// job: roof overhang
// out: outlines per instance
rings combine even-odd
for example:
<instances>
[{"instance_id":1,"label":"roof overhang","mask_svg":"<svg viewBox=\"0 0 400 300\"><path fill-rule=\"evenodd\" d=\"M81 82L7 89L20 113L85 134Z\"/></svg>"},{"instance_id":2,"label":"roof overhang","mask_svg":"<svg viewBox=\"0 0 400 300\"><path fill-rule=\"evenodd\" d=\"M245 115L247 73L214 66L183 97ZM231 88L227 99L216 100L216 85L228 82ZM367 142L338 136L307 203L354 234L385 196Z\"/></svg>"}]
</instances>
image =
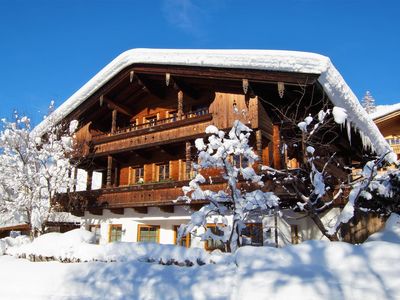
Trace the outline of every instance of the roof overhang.
<instances>
[{"instance_id":1,"label":"roof overhang","mask_svg":"<svg viewBox=\"0 0 400 300\"><path fill-rule=\"evenodd\" d=\"M44 119L34 130L34 134L43 135L51 122L59 122L66 117L118 73L130 66L136 64L149 64L224 68L233 69L248 69L313 74L319 74L318 81L333 104L343 108L348 112L348 124L362 133L364 141L372 146L378 155L388 154L385 159L392 163L397 158L375 124L359 103L358 99L328 58L319 54L293 51L255 50L209 50L143 49L134 49L122 53L105 67L54 111L50 118Z\"/></svg>"}]
</instances>

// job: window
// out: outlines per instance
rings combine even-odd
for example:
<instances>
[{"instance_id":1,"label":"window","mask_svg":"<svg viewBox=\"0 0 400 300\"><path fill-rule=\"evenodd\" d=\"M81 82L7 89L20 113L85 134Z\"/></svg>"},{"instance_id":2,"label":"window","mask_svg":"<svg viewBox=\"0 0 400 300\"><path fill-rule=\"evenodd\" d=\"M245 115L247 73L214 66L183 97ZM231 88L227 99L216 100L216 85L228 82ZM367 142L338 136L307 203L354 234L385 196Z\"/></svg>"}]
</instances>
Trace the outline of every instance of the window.
<instances>
[{"instance_id":1,"label":"window","mask_svg":"<svg viewBox=\"0 0 400 300\"><path fill-rule=\"evenodd\" d=\"M100 229L100 225L90 225L89 227L89 231L93 233L94 233L95 237L95 243L98 244L100 243L101 234Z\"/></svg>"},{"instance_id":2,"label":"window","mask_svg":"<svg viewBox=\"0 0 400 300\"><path fill-rule=\"evenodd\" d=\"M116 242L121 241L122 235L122 225L118 224L112 224L111 226L110 224L109 235L109 242Z\"/></svg>"},{"instance_id":3,"label":"window","mask_svg":"<svg viewBox=\"0 0 400 300\"><path fill-rule=\"evenodd\" d=\"M263 235L262 224L260 223L247 223L245 228L241 230L243 231L241 232L242 236L242 242L244 245L261 246L263 245Z\"/></svg>"},{"instance_id":4,"label":"window","mask_svg":"<svg viewBox=\"0 0 400 300\"><path fill-rule=\"evenodd\" d=\"M134 168L134 183L143 183L144 181L144 168L142 167L136 167L138 168Z\"/></svg>"},{"instance_id":5,"label":"window","mask_svg":"<svg viewBox=\"0 0 400 300\"><path fill-rule=\"evenodd\" d=\"M233 155L232 161L233 165L237 168L245 168L249 166L248 161L248 160L241 155Z\"/></svg>"},{"instance_id":6,"label":"window","mask_svg":"<svg viewBox=\"0 0 400 300\"><path fill-rule=\"evenodd\" d=\"M140 242L150 242L159 243L160 226L156 225L138 225L138 236L137 241Z\"/></svg>"},{"instance_id":7,"label":"window","mask_svg":"<svg viewBox=\"0 0 400 300\"><path fill-rule=\"evenodd\" d=\"M218 249L222 251L225 251L225 245L222 241L218 241L210 239L206 241L205 245L205 249L209 251L212 251ZM218 228L216 224L208 224L206 225L207 229L210 229L213 234L219 236L223 236L223 232L222 230Z\"/></svg>"},{"instance_id":8,"label":"window","mask_svg":"<svg viewBox=\"0 0 400 300\"><path fill-rule=\"evenodd\" d=\"M158 165L159 169L159 176L158 181L164 181L169 179L170 175L169 163L165 164Z\"/></svg>"},{"instance_id":9,"label":"window","mask_svg":"<svg viewBox=\"0 0 400 300\"><path fill-rule=\"evenodd\" d=\"M191 237L189 232L186 236L183 236L179 242L179 244L177 240L178 238L178 231L180 226L179 225L175 225L174 228L175 237L174 240L174 244L188 248L190 247L191 243Z\"/></svg>"}]
</instances>

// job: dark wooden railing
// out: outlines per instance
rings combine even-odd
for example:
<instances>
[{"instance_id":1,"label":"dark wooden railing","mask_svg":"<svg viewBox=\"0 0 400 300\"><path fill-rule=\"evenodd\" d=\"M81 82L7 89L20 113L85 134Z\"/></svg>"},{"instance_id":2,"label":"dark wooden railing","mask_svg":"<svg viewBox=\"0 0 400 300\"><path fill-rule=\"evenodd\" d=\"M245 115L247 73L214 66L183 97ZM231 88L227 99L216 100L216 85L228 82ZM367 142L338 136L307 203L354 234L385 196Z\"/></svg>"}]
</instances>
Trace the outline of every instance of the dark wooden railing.
<instances>
[{"instance_id":1,"label":"dark wooden railing","mask_svg":"<svg viewBox=\"0 0 400 300\"><path fill-rule=\"evenodd\" d=\"M70 204L71 210L80 211L82 212L86 210L99 209L132 208L150 206L176 205L185 205L184 201L175 202L175 200L184 195L182 189L183 186L188 186L189 180L183 181L157 182L152 183L138 184L134 185L100 189L98 190L84 191L58 195L60 202L73 199ZM222 190L229 192L226 182L222 177L215 177L212 184L202 184L202 190L208 189L216 192ZM289 199L287 193L277 186L271 181L267 181L265 185L264 189L269 191L274 190L277 195L286 203ZM239 187L248 190L253 190L259 188L258 186L244 182L239 182Z\"/></svg>"}]
</instances>

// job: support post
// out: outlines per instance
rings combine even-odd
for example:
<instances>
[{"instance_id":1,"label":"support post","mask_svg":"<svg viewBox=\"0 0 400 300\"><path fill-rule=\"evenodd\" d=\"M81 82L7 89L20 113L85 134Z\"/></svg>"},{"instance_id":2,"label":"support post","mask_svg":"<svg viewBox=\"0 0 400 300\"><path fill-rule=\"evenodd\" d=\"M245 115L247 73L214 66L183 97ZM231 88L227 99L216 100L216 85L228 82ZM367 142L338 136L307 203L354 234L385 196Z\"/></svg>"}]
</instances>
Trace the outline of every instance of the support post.
<instances>
[{"instance_id":1,"label":"support post","mask_svg":"<svg viewBox=\"0 0 400 300\"><path fill-rule=\"evenodd\" d=\"M274 124L273 127L273 167L276 169L280 169L281 167L281 163L280 144L280 130L279 125Z\"/></svg>"},{"instance_id":2,"label":"support post","mask_svg":"<svg viewBox=\"0 0 400 300\"><path fill-rule=\"evenodd\" d=\"M87 191L91 191L92 189L92 185L93 171L94 170L91 169L87 170L87 180L86 189Z\"/></svg>"},{"instance_id":3,"label":"support post","mask_svg":"<svg viewBox=\"0 0 400 300\"><path fill-rule=\"evenodd\" d=\"M115 108L112 112L112 120L111 129L111 133L115 133L117 128L117 111Z\"/></svg>"},{"instance_id":4,"label":"support post","mask_svg":"<svg viewBox=\"0 0 400 300\"><path fill-rule=\"evenodd\" d=\"M258 163L261 166L263 163L262 150L262 134L261 130L257 130L256 133L256 142L257 154L259 158Z\"/></svg>"},{"instance_id":5,"label":"support post","mask_svg":"<svg viewBox=\"0 0 400 300\"><path fill-rule=\"evenodd\" d=\"M190 179L191 163L191 144L190 142L186 142L185 155L186 165L186 169L185 176L188 181Z\"/></svg>"},{"instance_id":6,"label":"support post","mask_svg":"<svg viewBox=\"0 0 400 300\"><path fill-rule=\"evenodd\" d=\"M275 240L275 247L277 248L279 247L278 240L278 216L277 209L275 209L274 214L274 224Z\"/></svg>"},{"instance_id":7,"label":"support post","mask_svg":"<svg viewBox=\"0 0 400 300\"><path fill-rule=\"evenodd\" d=\"M118 181L119 175L119 168L117 163L115 163L114 172L114 179L113 186L115 187L119 186L118 185L119 179Z\"/></svg>"},{"instance_id":8,"label":"support post","mask_svg":"<svg viewBox=\"0 0 400 300\"><path fill-rule=\"evenodd\" d=\"M183 93L180 89L178 92L178 105L177 114L178 120L181 120L183 116Z\"/></svg>"},{"instance_id":9,"label":"support post","mask_svg":"<svg viewBox=\"0 0 400 300\"><path fill-rule=\"evenodd\" d=\"M76 166L73 171L73 182L72 191L75 192L76 192L77 186L77 172L78 168Z\"/></svg>"},{"instance_id":10,"label":"support post","mask_svg":"<svg viewBox=\"0 0 400 300\"><path fill-rule=\"evenodd\" d=\"M112 169L113 159L111 155L110 154L107 158L107 168L106 183L106 187L109 188L111 187L112 181Z\"/></svg>"}]
</instances>

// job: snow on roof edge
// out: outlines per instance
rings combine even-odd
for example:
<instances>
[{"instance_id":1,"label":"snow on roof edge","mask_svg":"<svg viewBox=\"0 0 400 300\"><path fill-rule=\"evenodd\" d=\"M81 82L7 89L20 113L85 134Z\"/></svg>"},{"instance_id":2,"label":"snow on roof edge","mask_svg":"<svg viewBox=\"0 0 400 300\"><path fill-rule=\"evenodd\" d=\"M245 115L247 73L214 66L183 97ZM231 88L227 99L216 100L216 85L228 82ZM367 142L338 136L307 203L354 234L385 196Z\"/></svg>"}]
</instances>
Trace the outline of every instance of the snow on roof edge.
<instances>
[{"instance_id":1,"label":"snow on roof edge","mask_svg":"<svg viewBox=\"0 0 400 300\"><path fill-rule=\"evenodd\" d=\"M378 155L382 155L392 151L390 147L372 120L361 106L357 98L346 83L343 78L333 65L328 57L313 53L293 51L265 50L205 50L177 49L133 49L124 52L112 61L56 109L52 114L52 121L59 122L80 105L104 84L123 69L135 63L181 65L209 67L236 68L257 69L273 71L321 74L318 80L334 105L345 108L349 113L349 118L353 126L360 130L370 141ZM33 129L33 134L41 135L45 133L50 121L45 119ZM395 154L386 157L390 163L394 160Z\"/></svg>"},{"instance_id":2,"label":"snow on roof edge","mask_svg":"<svg viewBox=\"0 0 400 300\"><path fill-rule=\"evenodd\" d=\"M395 103L397 104L387 105L382 105L376 106L376 109L378 109L374 112L369 114L372 119L374 120L390 114L396 111L399 111L400 109L400 103Z\"/></svg>"}]
</instances>

